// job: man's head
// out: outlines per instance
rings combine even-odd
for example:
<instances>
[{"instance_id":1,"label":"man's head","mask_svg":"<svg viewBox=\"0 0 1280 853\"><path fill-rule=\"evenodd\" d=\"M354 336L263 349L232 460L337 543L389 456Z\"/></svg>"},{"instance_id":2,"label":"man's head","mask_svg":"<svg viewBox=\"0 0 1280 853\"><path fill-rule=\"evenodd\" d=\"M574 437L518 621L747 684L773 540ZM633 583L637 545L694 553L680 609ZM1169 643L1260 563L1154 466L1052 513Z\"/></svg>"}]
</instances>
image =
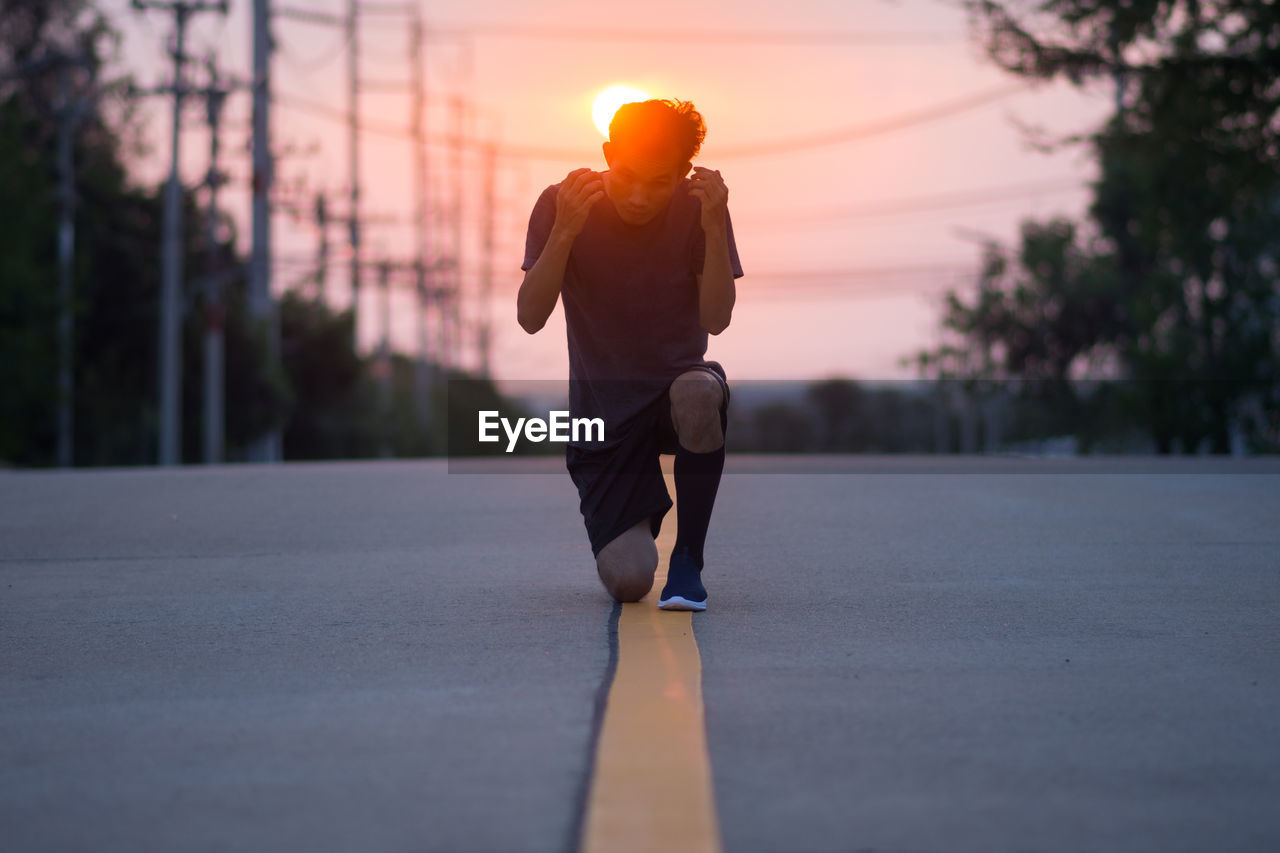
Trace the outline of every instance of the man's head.
<instances>
[{"instance_id":1,"label":"man's head","mask_svg":"<svg viewBox=\"0 0 1280 853\"><path fill-rule=\"evenodd\" d=\"M692 103L675 100L649 100L624 105L617 110L609 126L609 140L603 144L604 157L610 168L604 177L606 193L624 222L635 225L645 224L666 209L676 188L687 174L705 136L705 124Z\"/></svg>"}]
</instances>

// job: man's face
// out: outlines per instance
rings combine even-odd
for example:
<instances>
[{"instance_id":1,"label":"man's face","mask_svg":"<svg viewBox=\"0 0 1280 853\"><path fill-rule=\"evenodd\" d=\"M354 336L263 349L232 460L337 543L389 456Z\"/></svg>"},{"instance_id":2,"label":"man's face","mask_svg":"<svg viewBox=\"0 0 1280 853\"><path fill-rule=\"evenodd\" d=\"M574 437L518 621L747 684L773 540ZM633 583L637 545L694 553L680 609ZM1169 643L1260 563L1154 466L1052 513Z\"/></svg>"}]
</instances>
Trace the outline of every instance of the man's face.
<instances>
[{"instance_id":1,"label":"man's face","mask_svg":"<svg viewBox=\"0 0 1280 853\"><path fill-rule=\"evenodd\" d=\"M675 149L657 150L630 149L608 141L604 145L604 155L610 169L603 174L606 193L623 222L632 225L643 225L659 215L668 205L675 190L691 167Z\"/></svg>"}]
</instances>

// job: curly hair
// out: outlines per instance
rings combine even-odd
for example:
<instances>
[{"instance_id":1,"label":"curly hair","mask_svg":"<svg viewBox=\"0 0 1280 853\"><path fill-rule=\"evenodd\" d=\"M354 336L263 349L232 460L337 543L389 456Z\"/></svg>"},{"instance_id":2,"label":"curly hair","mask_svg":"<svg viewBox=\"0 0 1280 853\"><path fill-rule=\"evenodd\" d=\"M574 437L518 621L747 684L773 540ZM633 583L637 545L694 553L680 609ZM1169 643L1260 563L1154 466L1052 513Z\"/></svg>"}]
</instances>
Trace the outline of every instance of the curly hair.
<instances>
[{"instance_id":1,"label":"curly hair","mask_svg":"<svg viewBox=\"0 0 1280 853\"><path fill-rule=\"evenodd\" d=\"M624 104L616 111L609 125L609 139L616 144L648 148L675 144L685 160L692 160L697 154L706 135L704 119L691 102L671 99L652 99L647 101Z\"/></svg>"}]
</instances>

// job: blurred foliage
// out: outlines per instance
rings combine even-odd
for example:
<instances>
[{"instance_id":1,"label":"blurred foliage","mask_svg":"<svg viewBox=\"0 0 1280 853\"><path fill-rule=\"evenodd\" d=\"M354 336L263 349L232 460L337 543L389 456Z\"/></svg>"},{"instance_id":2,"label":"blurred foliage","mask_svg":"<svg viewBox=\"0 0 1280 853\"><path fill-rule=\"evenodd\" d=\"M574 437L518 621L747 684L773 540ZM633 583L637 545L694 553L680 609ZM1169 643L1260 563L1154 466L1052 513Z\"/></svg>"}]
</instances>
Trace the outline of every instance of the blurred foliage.
<instances>
[{"instance_id":1,"label":"blurred foliage","mask_svg":"<svg viewBox=\"0 0 1280 853\"><path fill-rule=\"evenodd\" d=\"M370 365L352 347L354 316L350 310L335 314L323 302L289 292L279 301L282 364L294 395L282 440L290 458L307 459L367 457L378 452L377 390L368 375Z\"/></svg>"},{"instance_id":2,"label":"blurred foliage","mask_svg":"<svg viewBox=\"0 0 1280 853\"><path fill-rule=\"evenodd\" d=\"M729 451L747 453L973 453L1058 454L1067 446L1078 452L1149 452L1151 446L1131 408L1132 393L1125 382L1109 381L1078 383L1072 388L1070 405L1052 395L1056 386L1019 380L932 380L861 383L841 377L810 383L796 382L780 399L776 390L753 399L741 385L735 388L726 435Z\"/></svg>"},{"instance_id":3,"label":"blurred foliage","mask_svg":"<svg viewBox=\"0 0 1280 853\"><path fill-rule=\"evenodd\" d=\"M1024 222L1017 254L987 243L977 292L970 300L949 293L941 324L956 340L914 359L923 372L940 377L1022 379L1024 392L1054 413L1062 429L1073 430L1081 419L1097 422L1101 405L1108 417L1140 424L1159 452L1229 451L1233 428L1254 452L1280 451L1280 145L1280 8L1272 3L1061 0L1042 5L1034 19L1011 10L1014 4L967 0L971 23L992 61L1009 72L1037 80L1067 79L1080 86L1098 79L1121 87L1119 108L1098 132L1056 140L1034 142L1044 151L1086 142L1100 166L1087 228L1056 218L1046 223ZM1099 399L1085 399L1078 390L1083 377L1124 379Z\"/></svg>"},{"instance_id":4,"label":"blurred foliage","mask_svg":"<svg viewBox=\"0 0 1280 853\"><path fill-rule=\"evenodd\" d=\"M727 450L734 452L754 451L767 453L788 452L813 452L816 445L815 435L816 429L809 415L802 407L786 402L775 402L762 405L753 410L748 431L744 437L742 430L732 425L726 428L725 439Z\"/></svg>"},{"instance_id":5,"label":"blurred foliage","mask_svg":"<svg viewBox=\"0 0 1280 853\"><path fill-rule=\"evenodd\" d=\"M74 223L72 306L74 462L80 465L147 464L155 459L160 230L162 205L159 190L130 183L123 152L138 131L126 80L103 79L118 38L92 4L75 0L4 2L0 10L0 201L0 371L0 460L19 465L48 465L54 462L57 395L57 245L59 173L54 155L60 123L73 113ZM225 325L228 455L282 418L288 395L283 378L265 369L265 331L245 311L245 281L233 259L227 284ZM192 191L183 194L183 248L186 279L182 388L184 460L199 460L203 372L201 305L208 250L202 212ZM218 248L221 257L235 259L230 240Z\"/></svg>"},{"instance_id":6,"label":"blurred foliage","mask_svg":"<svg viewBox=\"0 0 1280 853\"><path fill-rule=\"evenodd\" d=\"M950 401L936 401L931 383L874 387L843 378L833 378L810 383L795 383L797 390L787 399L753 402L737 392L731 401L725 439L731 452L792 453L923 453L954 450L946 438L939 447L938 417L944 418L943 428L958 433Z\"/></svg>"},{"instance_id":7,"label":"blurred foliage","mask_svg":"<svg viewBox=\"0 0 1280 853\"><path fill-rule=\"evenodd\" d=\"M0 463L42 467L55 461L58 370L57 234L59 211L56 139L65 111L78 106L73 143L75 206L73 301L74 462L78 465L148 464L156 455L158 317L162 188L132 185L126 166L127 155L138 152L141 132L127 78L105 79L120 38L88 0L0 0ZM270 368L269 324L250 316L243 262L234 252L234 235L228 233L215 250L222 260L226 460L244 459L246 447L272 428L282 427L285 458L306 459L439 454L445 451L444 407L445 383L402 355L392 353L385 362L359 355L353 347L353 316L293 292L279 299L280 366ZM210 247L206 235L207 211L192 190L184 193L183 263L188 283L184 297L182 395L182 456L187 463L202 459L204 344Z\"/></svg>"},{"instance_id":8,"label":"blurred foliage","mask_svg":"<svg viewBox=\"0 0 1280 853\"><path fill-rule=\"evenodd\" d=\"M545 420L550 416L545 412L536 414L527 406L515 401L505 399L489 381L457 375L447 383L446 396L440 403L447 404L448 418L447 450L450 457L480 456L509 456L564 455L565 451L563 444L546 441L534 442L521 438L508 454L509 440L502 426L498 424L491 434L500 437L498 442L480 442L479 437L479 412L496 410L501 418L505 418L513 429L521 418L539 417Z\"/></svg>"}]
</instances>

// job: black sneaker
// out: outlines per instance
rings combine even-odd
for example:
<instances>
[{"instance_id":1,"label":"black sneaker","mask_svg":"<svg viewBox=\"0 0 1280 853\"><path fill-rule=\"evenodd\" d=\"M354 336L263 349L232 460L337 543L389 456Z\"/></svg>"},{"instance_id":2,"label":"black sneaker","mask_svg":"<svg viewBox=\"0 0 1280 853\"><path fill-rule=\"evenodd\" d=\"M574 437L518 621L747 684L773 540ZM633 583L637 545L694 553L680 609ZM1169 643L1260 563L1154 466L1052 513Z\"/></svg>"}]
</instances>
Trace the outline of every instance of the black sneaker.
<instances>
[{"instance_id":1,"label":"black sneaker","mask_svg":"<svg viewBox=\"0 0 1280 853\"><path fill-rule=\"evenodd\" d=\"M659 609L672 610L705 611L706 607L707 594L700 577L701 570L692 556L683 547L671 555L666 585L661 592L658 605Z\"/></svg>"}]
</instances>

